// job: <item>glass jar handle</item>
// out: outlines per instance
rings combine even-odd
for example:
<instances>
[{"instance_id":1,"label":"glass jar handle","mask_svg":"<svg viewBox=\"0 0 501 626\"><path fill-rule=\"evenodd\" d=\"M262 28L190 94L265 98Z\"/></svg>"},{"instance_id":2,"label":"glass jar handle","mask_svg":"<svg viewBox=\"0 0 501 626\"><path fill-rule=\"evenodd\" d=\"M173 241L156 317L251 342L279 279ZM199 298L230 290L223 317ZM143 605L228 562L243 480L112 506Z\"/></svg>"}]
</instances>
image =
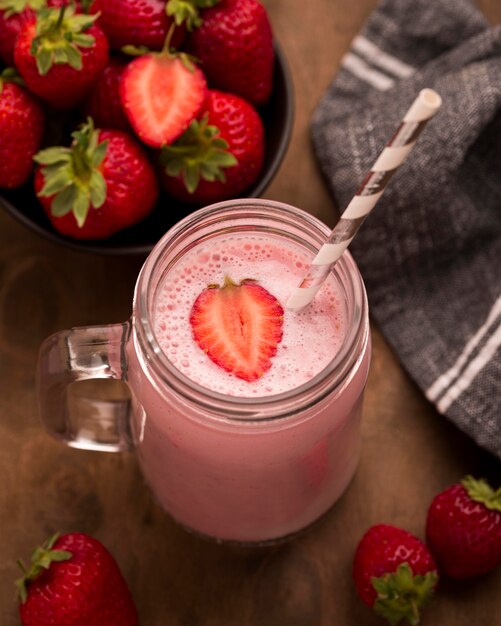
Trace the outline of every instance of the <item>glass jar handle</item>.
<instances>
[{"instance_id":1,"label":"glass jar handle","mask_svg":"<svg viewBox=\"0 0 501 626\"><path fill-rule=\"evenodd\" d=\"M129 450L133 447L130 420L131 409L129 400L101 400L85 397L83 410L76 410L75 404L70 402L71 385L76 382L93 379L113 379L125 381L127 376L127 362L125 348L130 334L131 322L121 324L75 328L57 333L47 338L41 346L38 360L37 381L39 408L43 423L50 434L70 446L77 448L113 452Z\"/></svg>"}]
</instances>

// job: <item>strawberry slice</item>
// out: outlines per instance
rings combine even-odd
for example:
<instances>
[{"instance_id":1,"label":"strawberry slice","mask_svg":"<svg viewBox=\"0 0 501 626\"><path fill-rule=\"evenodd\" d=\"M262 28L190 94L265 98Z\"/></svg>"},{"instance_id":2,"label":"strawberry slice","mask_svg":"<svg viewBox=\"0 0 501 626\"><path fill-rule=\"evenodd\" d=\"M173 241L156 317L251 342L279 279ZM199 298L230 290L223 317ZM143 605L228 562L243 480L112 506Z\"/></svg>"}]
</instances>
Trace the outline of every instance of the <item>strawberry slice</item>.
<instances>
[{"instance_id":1,"label":"strawberry slice","mask_svg":"<svg viewBox=\"0 0 501 626\"><path fill-rule=\"evenodd\" d=\"M229 277L225 277L223 286L211 285L199 294L191 310L190 321L195 341L214 363L241 379L251 382L260 378L271 366L271 359L276 353L278 343L282 340L283 309L277 299L265 289L252 280L244 280L239 284L234 283Z\"/></svg>"},{"instance_id":2,"label":"strawberry slice","mask_svg":"<svg viewBox=\"0 0 501 626\"><path fill-rule=\"evenodd\" d=\"M207 98L208 88L203 72L191 63L185 55L172 53L167 49L159 53L149 53L135 59L128 64L122 76L120 87L120 99L124 110L135 132L144 143L153 147L160 147L173 142L187 129L190 123L201 111Z\"/></svg>"}]
</instances>

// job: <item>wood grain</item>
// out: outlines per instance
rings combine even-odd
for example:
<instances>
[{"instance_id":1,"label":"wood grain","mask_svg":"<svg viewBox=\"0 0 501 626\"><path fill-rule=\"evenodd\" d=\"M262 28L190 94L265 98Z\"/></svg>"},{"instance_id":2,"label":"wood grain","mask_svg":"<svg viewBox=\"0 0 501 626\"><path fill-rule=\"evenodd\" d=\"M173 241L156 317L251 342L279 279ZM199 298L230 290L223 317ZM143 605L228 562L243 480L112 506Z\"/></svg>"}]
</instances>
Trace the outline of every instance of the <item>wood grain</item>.
<instances>
[{"instance_id":1,"label":"wood grain","mask_svg":"<svg viewBox=\"0 0 501 626\"><path fill-rule=\"evenodd\" d=\"M77 253L38 238L2 213L0 217L0 500L0 625L19 626L12 582L17 575L15 559L28 557L32 547L54 530L90 532L103 541L115 555L131 587L144 626L341 626L382 624L356 597L350 578L352 554L360 535L374 522L398 524L423 537L426 508L435 493L468 472L494 476L500 465L435 412L408 378L378 330L374 328L374 355L366 399L361 463L352 486L334 509L310 532L285 545L267 549L246 550L223 547L198 539L179 528L156 506L144 484L133 454L107 455L68 449L50 439L41 429L36 408L34 370L39 343L51 332L72 326L122 321L129 316L132 291L142 259L101 257ZM311 114L333 76L350 41L375 5L375 0L266 1L276 33L290 61L296 89L296 117L291 145L282 168L265 196L302 206L332 226L336 214L312 155L308 133ZM474 582L461 585L445 584L422 624L501 624L499 597L501 570ZM493 23L501 23L501 6L497 0L481 0L478 4Z\"/></svg>"}]
</instances>

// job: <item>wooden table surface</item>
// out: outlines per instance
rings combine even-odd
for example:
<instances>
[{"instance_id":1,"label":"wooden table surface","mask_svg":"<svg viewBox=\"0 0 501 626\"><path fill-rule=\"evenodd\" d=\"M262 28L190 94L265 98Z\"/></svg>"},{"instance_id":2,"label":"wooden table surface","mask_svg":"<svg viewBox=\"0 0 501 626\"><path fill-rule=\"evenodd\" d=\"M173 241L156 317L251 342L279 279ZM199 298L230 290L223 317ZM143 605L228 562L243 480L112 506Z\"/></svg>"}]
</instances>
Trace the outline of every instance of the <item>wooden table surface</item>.
<instances>
[{"instance_id":1,"label":"wooden table surface","mask_svg":"<svg viewBox=\"0 0 501 626\"><path fill-rule=\"evenodd\" d=\"M71 450L50 439L42 429L37 413L34 382L36 356L41 340L54 331L74 326L123 321L130 315L131 294L142 259L101 257L77 253L46 241L29 232L2 212L0 218L0 477L0 626L19 625L12 581L17 576L16 557L28 558L32 547L55 530L89 532L104 542L116 557L136 599L142 626L319 626L375 625L382 623L358 600L349 577L355 544L369 526L380 521L399 525L423 537L426 508L436 492L467 474L499 476L499 464L435 412L407 376L379 332L374 328L374 354L365 405L362 460L352 486L326 519L307 534L287 544L269 549L243 550L218 546L190 535L174 524L154 503L140 475L133 453L114 455ZM290 61L296 88L296 118L291 146L281 169L265 196L302 206L332 226L336 212L316 169L308 138L310 115L336 71L344 52L375 4L375 0L287 0L266 1L276 33ZM501 570L464 585L445 583L426 615L423 624L501 624ZM478 4L493 23L501 22L500 0L481 0Z\"/></svg>"}]
</instances>

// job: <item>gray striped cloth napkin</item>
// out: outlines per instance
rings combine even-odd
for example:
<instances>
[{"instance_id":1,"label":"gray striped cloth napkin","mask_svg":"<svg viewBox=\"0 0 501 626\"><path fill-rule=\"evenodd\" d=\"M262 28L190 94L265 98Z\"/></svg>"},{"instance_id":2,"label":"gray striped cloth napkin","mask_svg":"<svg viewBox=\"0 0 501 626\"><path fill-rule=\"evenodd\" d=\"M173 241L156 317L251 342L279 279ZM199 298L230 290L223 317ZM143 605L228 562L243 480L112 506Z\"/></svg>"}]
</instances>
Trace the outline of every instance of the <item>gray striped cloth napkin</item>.
<instances>
[{"instance_id":1,"label":"gray striped cloth napkin","mask_svg":"<svg viewBox=\"0 0 501 626\"><path fill-rule=\"evenodd\" d=\"M372 315L410 374L436 408L483 447L501 458L501 27L491 27L469 0L382 0L342 60L340 70L316 110L312 122L312 139L318 161L340 209L347 205L417 93L426 86L435 89L443 99L442 109L426 128L407 161L402 165L350 247L357 261L367 288Z\"/></svg>"}]
</instances>

